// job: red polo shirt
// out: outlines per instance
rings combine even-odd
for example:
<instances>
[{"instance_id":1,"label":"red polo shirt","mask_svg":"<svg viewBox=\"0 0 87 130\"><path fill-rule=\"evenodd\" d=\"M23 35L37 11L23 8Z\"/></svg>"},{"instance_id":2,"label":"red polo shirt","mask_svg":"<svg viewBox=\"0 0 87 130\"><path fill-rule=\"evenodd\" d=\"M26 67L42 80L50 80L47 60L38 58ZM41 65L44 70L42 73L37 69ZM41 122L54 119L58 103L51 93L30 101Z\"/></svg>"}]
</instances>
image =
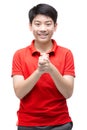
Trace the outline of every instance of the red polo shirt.
<instances>
[{"instance_id":1,"label":"red polo shirt","mask_svg":"<svg viewBox=\"0 0 87 130\"><path fill-rule=\"evenodd\" d=\"M20 106L18 111L17 112L18 120L17 125L22 126L50 126L63 124L68 122L72 121L70 116L69 115L68 109L67 105L66 100L63 96L57 89L50 75L46 73L42 75L34 87L24 98L20 100ZM38 59L40 55L40 54L34 47L34 39L31 44L25 48L19 49L21 50L16 51L13 57L12 68L12 76L17 75L23 75L25 79L27 78L37 69ZM74 62L72 52L68 49L57 45L56 41L52 39L53 45L53 49L48 52L50 61L53 63L63 76L64 75L70 75L75 76L74 67Z\"/></svg>"}]
</instances>

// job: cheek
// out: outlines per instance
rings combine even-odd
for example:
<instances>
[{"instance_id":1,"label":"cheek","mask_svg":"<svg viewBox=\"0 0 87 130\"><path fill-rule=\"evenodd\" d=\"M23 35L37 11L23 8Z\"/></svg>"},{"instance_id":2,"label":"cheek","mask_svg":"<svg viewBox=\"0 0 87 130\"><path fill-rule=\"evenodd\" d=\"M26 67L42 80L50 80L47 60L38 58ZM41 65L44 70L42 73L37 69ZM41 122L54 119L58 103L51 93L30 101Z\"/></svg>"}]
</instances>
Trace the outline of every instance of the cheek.
<instances>
[{"instance_id":1,"label":"cheek","mask_svg":"<svg viewBox=\"0 0 87 130\"><path fill-rule=\"evenodd\" d=\"M49 34L53 34L54 32L54 30L52 28L49 32L51 33Z\"/></svg>"},{"instance_id":2,"label":"cheek","mask_svg":"<svg viewBox=\"0 0 87 130\"><path fill-rule=\"evenodd\" d=\"M36 34L34 29L33 32L34 36Z\"/></svg>"},{"instance_id":3,"label":"cheek","mask_svg":"<svg viewBox=\"0 0 87 130\"><path fill-rule=\"evenodd\" d=\"M36 36L37 35L37 31L36 30L32 30L33 35Z\"/></svg>"},{"instance_id":4,"label":"cheek","mask_svg":"<svg viewBox=\"0 0 87 130\"><path fill-rule=\"evenodd\" d=\"M36 26L32 25L30 28L32 32L36 30Z\"/></svg>"},{"instance_id":5,"label":"cheek","mask_svg":"<svg viewBox=\"0 0 87 130\"><path fill-rule=\"evenodd\" d=\"M55 30L54 26L53 26L49 28L48 27L48 31L53 33Z\"/></svg>"},{"instance_id":6,"label":"cheek","mask_svg":"<svg viewBox=\"0 0 87 130\"><path fill-rule=\"evenodd\" d=\"M34 26L32 29L33 32L35 33L40 29Z\"/></svg>"}]
</instances>

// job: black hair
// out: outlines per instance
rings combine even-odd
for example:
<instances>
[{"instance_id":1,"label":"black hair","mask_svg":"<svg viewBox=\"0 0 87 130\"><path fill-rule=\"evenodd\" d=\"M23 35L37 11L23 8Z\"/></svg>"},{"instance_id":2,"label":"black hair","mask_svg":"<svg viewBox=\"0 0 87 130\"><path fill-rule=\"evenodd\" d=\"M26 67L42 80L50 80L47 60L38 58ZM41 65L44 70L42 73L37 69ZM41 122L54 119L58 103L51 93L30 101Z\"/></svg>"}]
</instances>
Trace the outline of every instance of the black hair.
<instances>
[{"instance_id":1,"label":"black hair","mask_svg":"<svg viewBox=\"0 0 87 130\"><path fill-rule=\"evenodd\" d=\"M30 23L32 24L32 22L36 15L40 14L50 17L54 22L55 24L57 20L58 13L55 8L47 4L39 4L30 9L28 15Z\"/></svg>"}]
</instances>

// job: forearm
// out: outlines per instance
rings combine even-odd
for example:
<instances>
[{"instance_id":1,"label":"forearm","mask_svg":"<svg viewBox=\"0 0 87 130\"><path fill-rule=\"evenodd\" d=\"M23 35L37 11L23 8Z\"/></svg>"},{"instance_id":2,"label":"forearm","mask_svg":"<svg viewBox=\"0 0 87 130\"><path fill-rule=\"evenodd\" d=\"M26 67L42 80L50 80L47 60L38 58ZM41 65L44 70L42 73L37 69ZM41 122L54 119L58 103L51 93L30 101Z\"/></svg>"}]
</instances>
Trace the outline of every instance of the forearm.
<instances>
[{"instance_id":1,"label":"forearm","mask_svg":"<svg viewBox=\"0 0 87 130\"><path fill-rule=\"evenodd\" d=\"M71 76L72 77L68 76L62 76L58 70L55 66L51 64L51 67L50 74L58 90L58 92L59 90L61 94L66 98L72 97L71 96L73 91L74 81L73 77Z\"/></svg>"},{"instance_id":2,"label":"forearm","mask_svg":"<svg viewBox=\"0 0 87 130\"><path fill-rule=\"evenodd\" d=\"M26 80L22 79L22 80L17 81L17 77L16 78L14 77L14 80L16 79L15 83L14 84L15 93L16 93L16 95L19 99L22 99L23 97L26 96L33 88L39 79L40 78L41 74L39 73L38 69L32 73ZM17 82L16 81L17 81Z\"/></svg>"}]
</instances>

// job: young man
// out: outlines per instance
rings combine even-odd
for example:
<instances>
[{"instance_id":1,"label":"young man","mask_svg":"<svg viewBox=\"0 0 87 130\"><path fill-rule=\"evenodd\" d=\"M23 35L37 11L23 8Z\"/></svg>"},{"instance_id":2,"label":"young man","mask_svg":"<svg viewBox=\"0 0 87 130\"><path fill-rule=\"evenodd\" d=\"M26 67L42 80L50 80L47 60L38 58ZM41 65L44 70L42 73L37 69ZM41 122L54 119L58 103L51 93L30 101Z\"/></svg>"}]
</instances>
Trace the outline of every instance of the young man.
<instances>
[{"instance_id":1,"label":"young man","mask_svg":"<svg viewBox=\"0 0 87 130\"><path fill-rule=\"evenodd\" d=\"M20 106L18 111L17 112L18 120L17 124L18 128L18 130L71 130L72 128L72 120L69 114L66 99L70 98L72 96L74 84L74 79L75 75L74 68L74 61L72 53L69 49L59 46L53 38L52 40L53 33L56 31L57 27L57 18L58 14L54 7L51 6L47 4L39 4L30 9L29 14L29 23L30 29L33 33L35 39L33 39L30 45L26 47L16 51L13 57L12 68L12 73L14 90L16 95L20 100Z\"/></svg>"}]
</instances>

